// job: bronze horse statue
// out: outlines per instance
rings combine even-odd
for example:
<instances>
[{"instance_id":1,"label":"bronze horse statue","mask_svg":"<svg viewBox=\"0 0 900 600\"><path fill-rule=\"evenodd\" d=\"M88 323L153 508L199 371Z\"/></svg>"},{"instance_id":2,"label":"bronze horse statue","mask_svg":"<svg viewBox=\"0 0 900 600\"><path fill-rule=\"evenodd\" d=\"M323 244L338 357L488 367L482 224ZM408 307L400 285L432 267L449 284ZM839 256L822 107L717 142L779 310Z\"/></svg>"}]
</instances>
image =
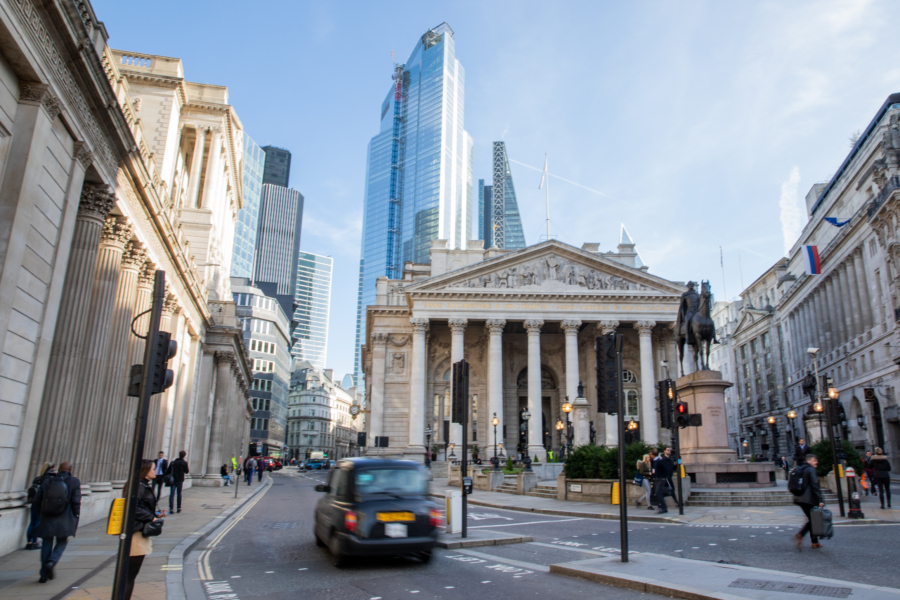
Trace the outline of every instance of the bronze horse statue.
<instances>
[{"instance_id":1,"label":"bronze horse statue","mask_svg":"<svg viewBox=\"0 0 900 600\"><path fill-rule=\"evenodd\" d=\"M702 281L698 304L696 310L690 311L691 304L697 301L697 295L693 288L693 283L689 283L689 291L682 296L682 304L679 308L679 318L676 322L679 326L676 332L679 351L679 361L682 375L684 375L683 361L685 344L689 345L694 351L696 370L709 370L709 356L712 343L719 343L716 337L715 324L711 317L711 293L709 281Z\"/></svg>"}]
</instances>

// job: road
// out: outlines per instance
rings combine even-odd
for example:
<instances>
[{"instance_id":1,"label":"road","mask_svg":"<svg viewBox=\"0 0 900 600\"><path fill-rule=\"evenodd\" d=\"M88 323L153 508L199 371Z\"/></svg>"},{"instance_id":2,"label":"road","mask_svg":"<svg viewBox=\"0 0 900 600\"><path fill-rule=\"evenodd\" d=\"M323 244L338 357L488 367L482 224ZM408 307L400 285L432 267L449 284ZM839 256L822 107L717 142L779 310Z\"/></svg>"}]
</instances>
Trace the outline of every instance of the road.
<instances>
[{"instance_id":1,"label":"road","mask_svg":"<svg viewBox=\"0 0 900 600\"><path fill-rule=\"evenodd\" d=\"M185 578L201 579L207 599L227 597L231 600L307 598L311 600L368 600L406 598L468 599L478 596L501 600L531 598L569 600L580 598L637 599L651 600L662 597L549 574L547 564L595 556L573 547L533 544L451 551L437 549L431 562L426 565L414 559L398 558L366 559L342 570L333 567L327 550L316 546L312 532L314 506L320 496L312 488L325 480L325 474L301 474L291 468L274 474L272 486L218 539L199 569L189 565ZM481 526L490 522L530 531L532 527L524 517L545 523L535 526L542 531L574 525L564 519L542 518L516 513L509 516L503 511L482 511L486 514L504 512L502 517L480 517L480 510L469 519L472 526Z\"/></svg>"}]
</instances>

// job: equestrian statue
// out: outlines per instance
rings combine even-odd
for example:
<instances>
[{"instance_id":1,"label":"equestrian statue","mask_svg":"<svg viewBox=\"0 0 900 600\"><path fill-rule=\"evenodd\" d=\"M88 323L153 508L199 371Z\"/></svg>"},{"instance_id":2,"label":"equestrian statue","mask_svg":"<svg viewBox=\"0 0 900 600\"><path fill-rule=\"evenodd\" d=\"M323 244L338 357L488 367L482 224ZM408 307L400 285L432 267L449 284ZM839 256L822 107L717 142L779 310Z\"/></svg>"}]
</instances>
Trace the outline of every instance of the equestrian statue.
<instances>
[{"instance_id":1,"label":"equestrian statue","mask_svg":"<svg viewBox=\"0 0 900 600\"><path fill-rule=\"evenodd\" d=\"M685 373L683 363L685 344L693 348L696 370L710 370L708 361L712 343L720 343L716 338L715 325L711 317L711 294L709 281L701 281L701 292L697 294L695 282L689 281L687 285L687 291L682 295L675 324L675 329L679 351L679 361L682 377Z\"/></svg>"}]
</instances>

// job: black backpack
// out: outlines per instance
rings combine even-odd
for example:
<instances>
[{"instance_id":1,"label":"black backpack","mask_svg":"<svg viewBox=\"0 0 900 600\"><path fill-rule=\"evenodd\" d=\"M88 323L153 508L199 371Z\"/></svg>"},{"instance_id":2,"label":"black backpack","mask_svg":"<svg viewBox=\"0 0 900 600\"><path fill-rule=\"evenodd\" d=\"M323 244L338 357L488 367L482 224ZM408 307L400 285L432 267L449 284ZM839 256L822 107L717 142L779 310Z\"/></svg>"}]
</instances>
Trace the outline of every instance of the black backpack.
<instances>
[{"instance_id":1,"label":"black backpack","mask_svg":"<svg viewBox=\"0 0 900 600\"><path fill-rule=\"evenodd\" d=\"M64 480L57 476L50 479L44 491L41 509L41 515L51 517L63 514L69 505L69 490Z\"/></svg>"},{"instance_id":2,"label":"black backpack","mask_svg":"<svg viewBox=\"0 0 900 600\"><path fill-rule=\"evenodd\" d=\"M808 484L807 479L804 475L804 472L807 465L803 464L795 467L790 473L787 486L789 491L795 496L801 496L806 490Z\"/></svg>"}]
</instances>

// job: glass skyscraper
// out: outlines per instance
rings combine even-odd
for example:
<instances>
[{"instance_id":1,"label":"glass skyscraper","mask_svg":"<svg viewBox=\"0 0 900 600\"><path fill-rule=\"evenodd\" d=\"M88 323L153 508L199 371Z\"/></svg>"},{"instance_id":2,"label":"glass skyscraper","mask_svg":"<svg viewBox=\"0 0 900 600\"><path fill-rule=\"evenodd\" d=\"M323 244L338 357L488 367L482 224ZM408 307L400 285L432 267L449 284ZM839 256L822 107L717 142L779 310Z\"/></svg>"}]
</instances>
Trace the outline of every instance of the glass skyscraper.
<instances>
[{"instance_id":1,"label":"glass skyscraper","mask_svg":"<svg viewBox=\"0 0 900 600\"><path fill-rule=\"evenodd\" d=\"M294 359L308 361L320 370L325 368L327 348L327 342L333 262L333 258L300 251L298 261L295 300L293 347L291 353Z\"/></svg>"},{"instance_id":2,"label":"glass skyscraper","mask_svg":"<svg viewBox=\"0 0 900 600\"><path fill-rule=\"evenodd\" d=\"M485 248L493 246L504 249L515 250L524 248L526 243L507 154L504 142L493 142L493 185L484 185L484 180L479 180L478 220L479 238L485 241Z\"/></svg>"},{"instance_id":3,"label":"glass skyscraper","mask_svg":"<svg viewBox=\"0 0 900 600\"><path fill-rule=\"evenodd\" d=\"M256 243L263 171L265 153L250 137L245 135L242 165L243 207L239 210L237 221L235 225L231 275L235 277L250 278L253 271L253 265Z\"/></svg>"},{"instance_id":4,"label":"glass skyscraper","mask_svg":"<svg viewBox=\"0 0 900 600\"><path fill-rule=\"evenodd\" d=\"M270 145L262 148L265 155L265 160L263 172L263 179L262 183L289 187L291 160L291 152L285 149Z\"/></svg>"},{"instance_id":5,"label":"glass skyscraper","mask_svg":"<svg viewBox=\"0 0 900 600\"><path fill-rule=\"evenodd\" d=\"M450 25L443 23L421 35L405 64L396 65L391 86L380 110L380 133L371 139L368 149L360 278L362 291L359 300L357 327L358 344L365 342L365 307L374 301L376 279L381 276L400 278L404 262L428 263L432 239L447 239L449 249L464 248L472 235L472 140L464 128L464 70L455 55L454 35ZM357 352L355 369L358 382L363 380Z\"/></svg>"}]
</instances>

